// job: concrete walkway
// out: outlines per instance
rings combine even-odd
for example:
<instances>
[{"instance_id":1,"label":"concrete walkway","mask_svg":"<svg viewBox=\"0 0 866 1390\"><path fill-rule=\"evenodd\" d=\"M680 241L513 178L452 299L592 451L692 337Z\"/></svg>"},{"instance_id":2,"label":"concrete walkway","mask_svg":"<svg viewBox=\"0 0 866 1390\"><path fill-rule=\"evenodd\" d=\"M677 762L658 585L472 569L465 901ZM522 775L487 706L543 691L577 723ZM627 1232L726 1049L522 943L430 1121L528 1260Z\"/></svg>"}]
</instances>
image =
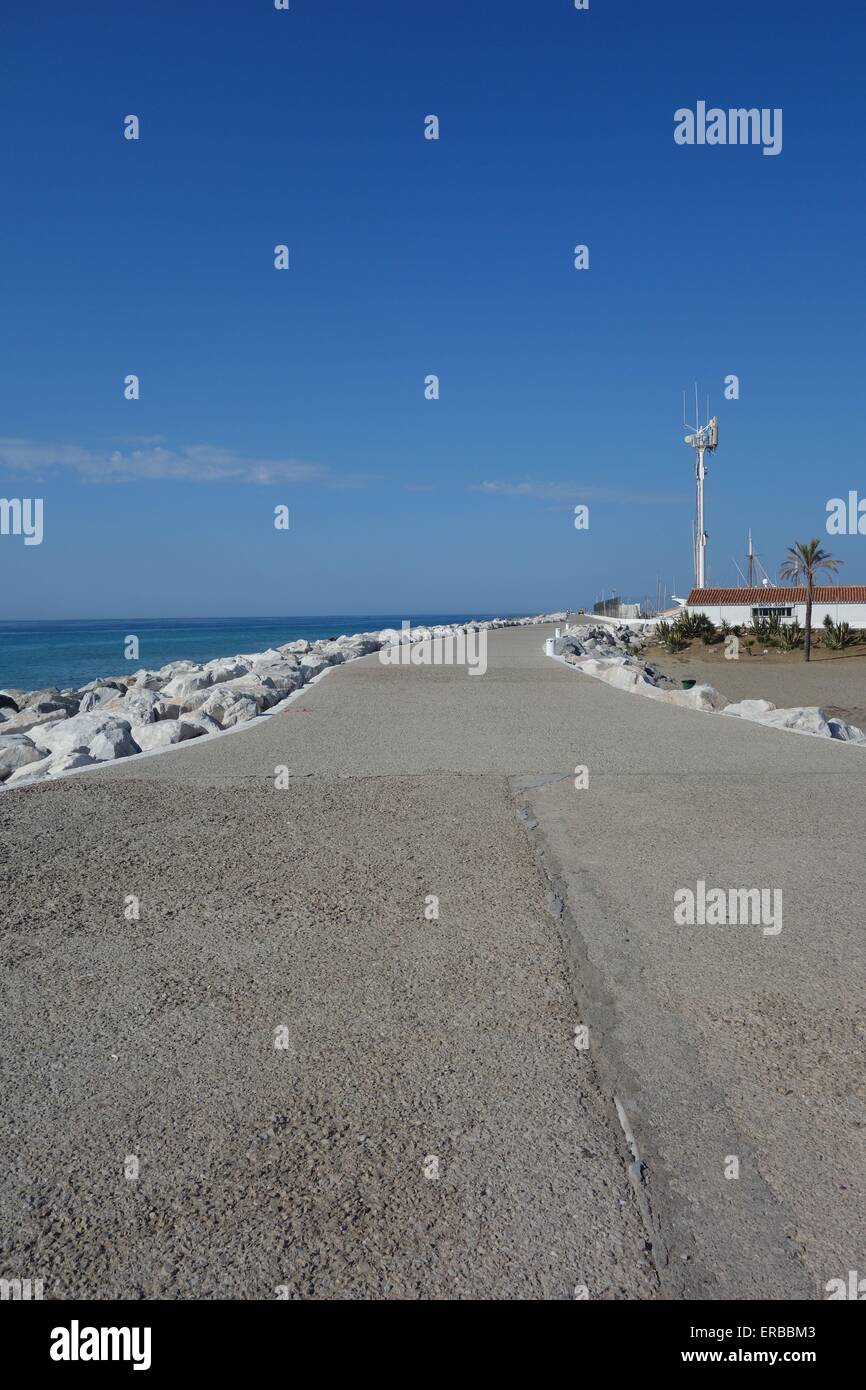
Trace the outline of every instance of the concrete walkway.
<instances>
[{"instance_id":1,"label":"concrete walkway","mask_svg":"<svg viewBox=\"0 0 866 1390\"><path fill-rule=\"evenodd\" d=\"M375 656L335 670L276 717L229 737L0 796L4 916L2 1262L4 1276L44 1278L46 1297L571 1297L581 1284L592 1298L818 1297L825 1281L866 1267L864 1232L864 890L860 851L866 756L859 750L650 703L544 659L540 627L491 633L486 676L445 668L385 668ZM674 926L673 891L701 878L710 886L782 888L784 928ZM590 1053L573 1047L576 1026L589 1025ZM140 920L124 919L127 896L140 898ZM589 788L575 789L574 766L588 767ZM289 768L288 788L274 788L277 767Z\"/></svg>"}]
</instances>

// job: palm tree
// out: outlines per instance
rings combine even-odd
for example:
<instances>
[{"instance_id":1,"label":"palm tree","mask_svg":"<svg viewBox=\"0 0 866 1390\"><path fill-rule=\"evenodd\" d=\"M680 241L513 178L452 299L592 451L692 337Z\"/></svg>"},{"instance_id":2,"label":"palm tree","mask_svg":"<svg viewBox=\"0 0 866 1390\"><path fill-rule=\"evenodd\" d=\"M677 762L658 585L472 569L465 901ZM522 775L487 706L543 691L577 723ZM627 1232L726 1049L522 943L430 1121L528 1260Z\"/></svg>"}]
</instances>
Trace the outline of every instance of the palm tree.
<instances>
[{"instance_id":1,"label":"palm tree","mask_svg":"<svg viewBox=\"0 0 866 1390\"><path fill-rule=\"evenodd\" d=\"M822 549L819 539L813 539L808 542L796 544L788 549L787 555L780 569L780 578L795 584L805 580L806 590L806 606L804 642L804 659L808 662L811 658L811 623L814 587L816 573L821 570L834 574L842 562L835 559Z\"/></svg>"}]
</instances>

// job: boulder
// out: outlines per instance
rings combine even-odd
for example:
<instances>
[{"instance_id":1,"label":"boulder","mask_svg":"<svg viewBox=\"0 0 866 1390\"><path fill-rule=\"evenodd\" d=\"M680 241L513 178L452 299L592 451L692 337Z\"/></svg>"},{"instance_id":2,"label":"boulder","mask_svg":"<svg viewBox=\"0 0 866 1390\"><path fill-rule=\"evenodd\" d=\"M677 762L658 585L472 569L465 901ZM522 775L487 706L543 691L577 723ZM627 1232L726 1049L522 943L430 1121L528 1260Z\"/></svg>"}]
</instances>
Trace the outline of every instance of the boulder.
<instances>
[{"instance_id":1,"label":"boulder","mask_svg":"<svg viewBox=\"0 0 866 1390\"><path fill-rule=\"evenodd\" d=\"M760 720L768 713L775 710L775 705L764 699L746 699L727 705L723 712L727 715L752 720Z\"/></svg>"},{"instance_id":2,"label":"boulder","mask_svg":"<svg viewBox=\"0 0 866 1390\"><path fill-rule=\"evenodd\" d=\"M130 688L136 690L148 689L155 692L161 690L165 678L160 673L143 669L139 669L134 675L130 683Z\"/></svg>"},{"instance_id":3,"label":"boulder","mask_svg":"<svg viewBox=\"0 0 866 1390\"><path fill-rule=\"evenodd\" d=\"M725 713L758 722L765 726L786 729L805 734L861 744L866 744L866 733L842 720L828 717L825 711L819 707L794 707L786 709L777 709L771 702L760 699L741 701L727 707Z\"/></svg>"},{"instance_id":4,"label":"boulder","mask_svg":"<svg viewBox=\"0 0 866 1390\"><path fill-rule=\"evenodd\" d=\"M125 697L126 687L105 684L91 686L84 695L79 706L79 713L88 713L111 701L115 702L119 699Z\"/></svg>"},{"instance_id":5,"label":"boulder","mask_svg":"<svg viewBox=\"0 0 866 1390\"><path fill-rule=\"evenodd\" d=\"M114 678L98 678L79 688L79 694L83 695L92 691L106 687L112 687L117 691L125 692L127 687L126 683Z\"/></svg>"},{"instance_id":6,"label":"boulder","mask_svg":"<svg viewBox=\"0 0 866 1390\"><path fill-rule=\"evenodd\" d=\"M641 686L650 687L650 683L639 668L618 664L605 664L605 668L600 674L602 679L616 688L623 690L638 691Z\"/></svg>"},{"instance_id":7,"label":"boulder","mask_svg":"<svg viewBox=\"0 0 866 1390\"><path fill-rule=\"evenodd\" d=\"M176 675L165 684L162 689L162 696L170 698L177 698L182 705L193 694L198 691L209 687L212 683L211 673L200 667L199 669Z\"/></svg>"},{"instance_id":8,"label":"boulder","mask_svg":"<svg viewBox=\"0 0 866 1390\"><path fill-rule=\"evenodd\" d=\"M0 782L4 782L18 769L41 760L47 756L47 750L40 748L25 734L1 734L0 739Z\"/></svg>"},{"instance_id":9,"label":"boulder","mask_svg":"<svg viewBox=\"0 0 866 1390\"><path fill-rule=\"evenodd\" d=\"M211 716L197 711L192 715L185 716L183 722L199 729L204 734L209 734L221 732L222 726Z\"/></svg>"},{"instance_id":10,"label":"boulder","mask_svg":"<svg viewBox=\"0 0 866 1390\"><path fill-rule=\"evenodd\" d=\"M49 776L55 776L84 766L95 765L98 760L84 748L76 748L68 752L55 754L48 761L47 771Z\"/></svg>"},{"instance_id":11,"label":"boulder","mask_svg":"<svg viewBox=\"0 0 866 1390\"><path fill-rule=\"evenodd\" d=\"M153 706L154 720L173 719L179 717L182 708L180 703L176 701L169 701L159 698ZM206 695L207 691L202 694Z\"/></svg>"},{"instance_id":12,"label":"boulder","mask_svg":"<svg viewBox=\"0 0 866 1390\"><path fill-rule=\"evenodd\" d=\"M624 656L603 656L599 657L585 657L575 658L571 661L577 668L587 674L605 679L608 673L617 668L625 667L628 663Z\"/></svg>"},{"instance_id":13,"label":"boulder","mask_svg":"<svg viewBox=\"0 0 866 1390\"><path fill-rule=\"evenodd\" d=\"M168 680L178 675L201 670L201 666L197 663L186 660L178 660L167 664L160 668L158 673L164 680Z\"/></svg>"},{"instance_id":14,"label":"boulder","mask_svg":"<svg viewBox=\"0 0 866 1390\"><path fill-rule=\"evenodd\" d=\"M641 692L666 703L705 712L722 712L728 704L727 698L708 684L698 684L688 690L679 689L661 690L648 686Z\"/></svg>"},{"instance_id":15,"label":"boulder","mask_svg":"<svg viewBox=\"0 0 866 1390\"><path fill-rule=\"evenodd\" d=\"M830 717L827 722L833 738L866 746L866 732L839 719Z\"/></svg>"},{"instance_id":16,"label":"boulder","mask_svg":"<svg viewBox=\"0 0 866 1390\"><path fill-rule=\"evenodd\" d=\"M227 683L228 687L240 693L259 693L266 697L267 708L304 684L303 670L297 666L280 664L267 667L260 667L249 675Z\"/></svg>"},{"instance_id":17,"label":"boulder","mask_svg":"<svg viewBox=\"0 0 866 1390\"><path fill-rule=\"evenodd\" d=\"M250 664L238 658L227 660L217 660L206 664L204 670L210 673L212 684L220 683L245 676L250 670Z\"/></svg>"},{"instance_id":18,"label":"boulder","mask_svg":"<svg viewBox=\"0 0 866 1390\"><path fill-rule=\"evenodd\" d=\"M304 675L305 680L309 680L326 668L328 663L322 656L318 654L311 653L301 657L301 670Z\"/></svg>"},{"instance_id":19,"label":"boulder","mask_svg":"<svg viewBox=\"0 0 866 1390\"><path fill-rule=\"evenodd\" d=\"M196 692L183 702L182 712L188 714L203 711L223 723L221 711L227 708L241 695L247 696L256 702L257 712L261 712L276 703L281 698L272 681L250 675L236 680L223 682L204 690Z\"/></svg>"},{"instance_id":20,"label":"boulder","mask_svg":"<svg viewBox=\"0 0 866 1390\"><path fill-rule=\"evenodd\" d=\"M138 727L133 732L141 751L147 751L157 748L170 746L203 735L205 730L196 723L179 719L170 719L152 723Z\"/></svg>"},{"instance_id":21,"label":"boulder","mask_svg":"<svg viewBox=\"0 0 866 1390\"><path fill-rule=\"evenodd\" d=\"M66 716L64 711L52 710L39 714L29 709L22 709L20 713L10 715L0 723L0 730L4 735L12 732L25 733L35 728L61 722Z\"/></svg>"},{"instance_id":22,"label":"boulder","mask_svg":"<svg viewBox=\"0 0 866 1390\"><path fill-rule=\"evenodd\" d=\"M330 641L316 645L318 654L326 664L331 665L341 664L346 660L345 648L340 645L339 641Z\"/></svg>"},{"instance_id":23,"label":"boulder","mask_svg":"<svg viewBox=\"0 0 866 1390\"><path fill-rule=\"evenodd\" d=\"M826 737L832 737L828 719L823 709L816 707L794 707L786 709L774 709L761 715L759 722L769 727L788 729L796 732Z\"/></svg>"},{"instance_id":24,"label":"boulder","mask_svg":"<svg viewBox=\"0 0 866 1390\"><path fill-rule=\"evenodd\" d=\"M135 727L152 723L161 716L156 712L162 703L157 692L147 689L133 690L126 696L109 702L102 707L105 711L126 719Z\"/></svg>"},{"instance_id":25,"label":"boulder","mask_svg":"<svg viewBox=\"0 0 866 1390\"><path fill-rule=\"evenodd\" d=\"M19 713L19 706L13 698L3 693L0 693L0 710L9 710L14 713Z\"/></svg>"},{"instance_id":26,"label":"boulder","mask_svg":"<svg viewBox=\"0 0 866 1390\"><path fill-rule=\"evenodd\" d=\"M198 714L212 717L224 728L229 728L238 723L253 719L259 714L259 705L256 697L245 693L237 694L231 690L222 695L223 687L219 686L199 709Z\"/></svg>"},{"instance_id":27,"label":"boulder","mask_svg":"<svg viewBox=\"0 0 866 1390\"><path fill-rule=\"evenodd\" d=\"M28 695L21 708L35 714L72 714L77 712L80 704L80 698L77 692L72 694L64 693L54 687L33 692Z\"/></svg>"},{"instance_id":28,"label":"boulder","mask_svg":"<svg viewBox=\"0 0 866 1390\"><path fill-rule=\"evenodd\" d=\"M366 655L378 651L382 644L378 636L371 634L359 634L351 637L338 639L339 643L350 650L353 655Z\"/></svg>"},{"instance_id":29,"label":"boulder","mask_svg":"<svg viewBox=\"0 0 866 1390\"><path fill-rule=\"evenodd\" d=\"M274 648L270 648L243 658L252 669L257 669L260 665L279 664L284 660L284 654L278 649Z\"/></svg>"},{"instance_id":30,"label":"boulder","mask_svg":"<svg viewBox=\"0 0 866 1390\"><path fill-rule=\"evenodd\" d=\"M89 752L96 761L105 761L132 755L141 750L132 735L129 721L104 712L102 710L73 716L66 720L43 726L38 739L52 754L69 753L76 749L83 749Z\"/></svg>"},{"instance_id":31,"label":"boulder","mask_svg":"<svg viewBox=\"0 0 866 1390\"><path fill-rule=\"evenodd\" d=\"M45 756L41 760L16 768L3 784L5 790L24 782L40 780L48 775L51 762L51 756Z\"/></svg>"}]
</instances>

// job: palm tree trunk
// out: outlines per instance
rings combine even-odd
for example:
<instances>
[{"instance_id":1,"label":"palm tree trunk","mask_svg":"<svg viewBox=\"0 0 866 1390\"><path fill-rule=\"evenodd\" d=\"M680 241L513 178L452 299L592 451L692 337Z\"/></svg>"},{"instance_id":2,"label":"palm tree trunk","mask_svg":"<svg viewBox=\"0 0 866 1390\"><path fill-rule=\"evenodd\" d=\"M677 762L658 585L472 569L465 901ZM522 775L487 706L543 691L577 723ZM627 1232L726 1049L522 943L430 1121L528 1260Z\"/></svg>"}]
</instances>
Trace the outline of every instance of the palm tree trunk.
<instances>
[{"instance_id":1,"label":"palm tree trunk","mask_svg":"<svg viewBox=\"0 0 866 1390\"><path fill-rule=\"evenodd\" d=\"M807 577L807 591L805 625L805 637L804 658L807 663L811 658L811 625L812 613L813 591L811 576Z\"/></svg>"}]
</instances>

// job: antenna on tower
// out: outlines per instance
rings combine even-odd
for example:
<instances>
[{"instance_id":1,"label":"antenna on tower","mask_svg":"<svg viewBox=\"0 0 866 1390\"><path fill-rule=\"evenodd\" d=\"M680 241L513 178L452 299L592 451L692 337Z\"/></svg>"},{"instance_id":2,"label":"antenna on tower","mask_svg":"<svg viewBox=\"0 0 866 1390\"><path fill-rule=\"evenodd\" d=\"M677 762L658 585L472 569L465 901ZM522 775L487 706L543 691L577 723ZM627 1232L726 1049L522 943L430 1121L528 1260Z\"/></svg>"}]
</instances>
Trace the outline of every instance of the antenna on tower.
<instances>
[{"instance_id":1,"label":"antenna on tower","mask_svg":"<svg viewBox=\"0 0 866 1390\"><path fill-rule=\"evenodd\" d=\"M707 472L705 457L707 452L714 452L718 444L718 417L709 418L709 395L707 399L707 412L705 423L701 424L698 403L698 387L695 381L695 425L690 424L685 418L685 390L683 396L684 427L690 430L684 441L695 450L696 506L695 520L693 524L693 544L695 585L698 589L706 586L706 549L708 537L704 523L704 482Z\"/></svg>"}]
</instances>

